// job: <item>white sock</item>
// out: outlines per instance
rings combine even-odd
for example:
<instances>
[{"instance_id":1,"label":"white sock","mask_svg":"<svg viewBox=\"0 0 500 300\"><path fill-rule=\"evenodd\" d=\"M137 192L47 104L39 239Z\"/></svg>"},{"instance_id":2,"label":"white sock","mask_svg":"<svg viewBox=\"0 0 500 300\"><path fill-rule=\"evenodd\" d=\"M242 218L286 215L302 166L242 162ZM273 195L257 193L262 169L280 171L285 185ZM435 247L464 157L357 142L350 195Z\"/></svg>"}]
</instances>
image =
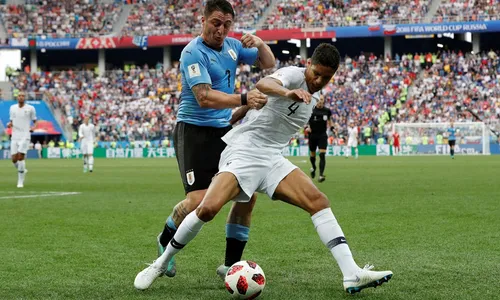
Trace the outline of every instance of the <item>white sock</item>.
<instances>
[{"instance_id":1,"label":"white sock","mask_svg":"<svg viewBox=\"0 0 500 300\"><path fill-rule=\"evenodd\" d=\"M88 157L86 156L83 157L84 166L84 170L88 169L87 168L87 163Z\"/></svg>"},{"instance_id":2,"label":"white sock","mask_svg":"<svg viewBox=\"0 0 500 300\"><path fill-rule=\"evenodd\" d=\"M196 210L186 216L178 228L174 236L167 246L165 252L155 261L163 266L176 254L186 245L198 234L205 223L204 221L200 220L196 214Z\"/></svg>"},{"instance_id":3,"label":"white sock","mask_svg":"<svg viewBox=\"0 0 500 300\"><path fill-rule=\"evenodd\" d=\"M358 148L355 148L355 156L357 159L358 155Z\"/></svg>"},{"instance_id":4,"label":"white sock","mask_svg":"<svg viewBox=\"0 0 500 300\"><path fill-rule=\"evenodd\" d=\"M94 160L93 156L89 156L91 157L88 157L89 170L91 171L93 170L93 166Z\"/></svg>"},{"instance_id":5,"label":"white sock","mask_svg":"<svg viewBox=\"0 0 500 300\"><path fill-rule=\"evenodd\" d=\"M24 182L25 174L25 161L23 160L17 162L18 170L18 180L21 184L22 183Z\"/></svg>"},{"instance_id":6,"label":"white sock","mask_svg":"<svg viewBox=\"0 0 500 300\"><path fill-rule=\"evenodd\" d=\"M13 163L13 164L17 171L18 169L18 162L17 162Z\"/></svg>"},{"instance_id":7,"label":"white sock","mask_svg":"<svg viewBox=\"0 0 500 300\"><path fill-rule=\"evenodd\" d=\"M332 253L342 272L344 277L352 277L359 269L353 258L349 247L347 244L342 230L334 216L331 208L327 208L318 212L311 217L319 236L322 241Z\"/></svg>"}]
</instances>

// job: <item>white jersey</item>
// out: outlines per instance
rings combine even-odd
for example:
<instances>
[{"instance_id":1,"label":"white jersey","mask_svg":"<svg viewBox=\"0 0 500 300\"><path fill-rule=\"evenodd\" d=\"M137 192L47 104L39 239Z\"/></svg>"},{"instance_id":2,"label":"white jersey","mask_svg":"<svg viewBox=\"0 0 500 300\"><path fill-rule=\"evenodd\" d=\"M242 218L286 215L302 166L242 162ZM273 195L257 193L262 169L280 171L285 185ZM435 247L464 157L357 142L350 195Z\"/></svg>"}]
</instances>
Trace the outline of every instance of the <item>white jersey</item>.
<instances>
[{"instance_id":1,"label":"white jersey","mask_svg":"<svg viewBox=\"0 0 500 300\"><path fill-rule=\"evenodd\" d=\"M36 120L36 113L35 108L31 105L25 103L22 108L17 104L12 105L9 112L10 116L10 120L12 121L12 140L17 140L30 139L31 134L30 132L31 126L31 122Z\"/></svg>"},{"instance_id":2,"label":"white jersey","mask_svg":"<svg viewBox=\"0 0 500 300\"><path fill-rule=\"evenodd\" d=\"M358 131L356 127L350 128L352 127L348 127L348 136L349 140L357 140L358 135Z\"/></svg>"},{"instance_id":3,"label":"white jersey","mask_svg":"<svg viewBox=\"0 0 500 300\"><path fill-rule=\"evenodd\" d=\"M95 133L95 127L94 125L90 123L87 125L83 123L83 124L80 125L79 130L79 137L82 138L82 143L94 143Z\"/></svg>"},{"instance_id":4,"label":"white jersey","mask_svg":"<svg viewBox=\"0 0 500 300\"><path fill-rule=\"evenodd\" d=\"M249 145L254 147L281 150L289 144L291 137L307 124L309 120L315 105L319 98L319 93L315 93L309 104L294 101L285 97L275 96L269 96L267 104L257 113L253 115L246 123L236 127L227 133L222 139L227 145L236 146L242 146ZM296 89L300 89L308 90L304 73L306 68L290 67L284 67L268 77L279 79L284 87L291 90Z\"/></svg>"}]
</instances>

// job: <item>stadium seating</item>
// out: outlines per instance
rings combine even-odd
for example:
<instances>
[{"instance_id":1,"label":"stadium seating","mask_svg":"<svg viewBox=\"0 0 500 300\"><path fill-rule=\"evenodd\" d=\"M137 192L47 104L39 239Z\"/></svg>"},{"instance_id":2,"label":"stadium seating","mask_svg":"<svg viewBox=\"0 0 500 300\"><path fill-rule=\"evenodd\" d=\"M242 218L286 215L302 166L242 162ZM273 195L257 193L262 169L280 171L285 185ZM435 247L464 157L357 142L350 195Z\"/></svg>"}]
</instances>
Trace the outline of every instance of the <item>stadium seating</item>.
<instances>
[{"instance_id":1,"label":"stadium seating","mask_svg":"<svg viewBox=\"0 0 500 300\"><path fill-rule=\"evenodd\" d=\"M198 0L185 0L179 1L167 0L154 0L146 3L134 5L131 11L126 24L123 29L122 34L130 36L135 35L157 35L180 34L192 33L197 34L201 32L201 13L202 1ZM255 1L243 0L235 0L230 1L234 7L236 15L236 22L234 28L238 30L241 29L253 28L266 8L270 5L270 0L259 0Z\"/></svg>"},{"instance_id":2,"label":"stadium seating","mask_svg":"<svg viewBox=\"0 0 500 300\"><path fill-rule=\"evenodd\" d=\"M498 53L491 51L480 55L446 52L439 55L435 53L397 55L392 59L376 56L372 54L362 54L358 57L346 57L332 81L323 91L327 105L331 108L336 130L339 135L346 131L347 122L352 120L361 127L370 126L374 135L387 135L391 129L391 122L445 122L451 119L466 121L474 121L470 113L458 114L455 108L456 102L464 103L482 118L493 120L500 117L500 86L497 79L500 75L500 66ZM175 113L178 106L180 93L180 75L176 66L164 73L159 65L155 68L133 66L108 72L105 77L99 78L91 71L78 72L70 71L56 73L48 72L32 75L23 73L11 80L15 87L33 93L44 93L52 107L61 109L65 117L62 124L73 124L75 130L83 116L91 114L95 123L99 125L102 141L121 140L155 140L171 136L175 121ZM237 69L236 92L243 93L253 89L258 80L273 71L257 72L248 65L242 65ZM278 62L278 67L305 64L297 58L292 61Z\"/></svg>"},{"instance_id":3,"label":"stadium seating","mask_svg":"<svg viewBox=\"0 0 500 300\"><path fill-rule=\"evenodd\" d=\"M436 23L460 21L478 21L499 20L500 8L500 4L498 1L484 0L454 0L452 1L448 0L446 1L442 1L437 11L433 21Z\"/></svg>"},{"instance_id":4,"label":"stadium seating","mask_svg":"<svg viewBox=\"0 0 500 300\"><path fill-rule=\"evenodd\" d=\"M428 5L430 1L426 0L412 1L406 0L402 1L398 0L370 1L343 1L339 0L331 1L310 1L308 2L295 0L291 1L287 0L279 0L276 10L268 16L264 29L316 27L335 26L352 26L364 24L372 24L419 23L428 11Z\"/></svg>"},{"instance_id":5,"label":"stadium seating","mask_svg":"<svg viewBox=\"0 0 500 300\"><path fill-rule=\"evenodd\" d=\"M43 5L37 5L39 1L27 1L34 3L23 5L4 5L0 6L0 12L9 36L16 37L26 37L32 35L45 35L52 38L79 37L92 37L111 33L114 23L117 19L122 8L120 4L97 4L91 1L69 1L45 0Z\"/></svg>"}]
</instances>

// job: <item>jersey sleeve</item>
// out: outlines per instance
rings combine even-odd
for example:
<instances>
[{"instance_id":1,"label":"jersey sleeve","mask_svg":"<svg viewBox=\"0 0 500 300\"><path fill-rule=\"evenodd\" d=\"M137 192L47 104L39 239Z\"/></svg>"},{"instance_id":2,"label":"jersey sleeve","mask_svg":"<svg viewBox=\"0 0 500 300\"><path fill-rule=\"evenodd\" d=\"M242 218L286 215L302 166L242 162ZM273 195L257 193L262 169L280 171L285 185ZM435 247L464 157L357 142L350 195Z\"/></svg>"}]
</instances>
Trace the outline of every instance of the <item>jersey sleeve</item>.
<instances>
[{"instance_id":1,"label":"jersey sleeve","mask_svg":"<svg viewBox=\"0 0 500 300\"><path fill-rule=\"evenodd\" d=\"M295 89L299 88L304 78L304 74L299 70L293 67L286 67L276 71L276 72L268 76L268 77L273 78L279 80L282 84L283 87L290 89Z\"/></svg>"},{"instance_id":2,"label":"jersey sleeve","mask_svg":"<svg viewBox=\"0 0 500 300\"><path fill-rule=\"evenodd\" d=\"M13 121L13 112L12 105L9 110L9 117L10 121Z\"/></svg>"},{"instance_id":3,"label":"jersey sleeve","mask_svg":"<svg viewBox=\"0 0 500 300\"><path fill-rule=\"evenodd\" d=\"M253 65L257 59L258 55L258 49L254 47L252 48L245 48L240 41L236 41L238 49L238 56L239 54L238 60L246 64Z\"/></svg>"},{"instance_id":4,"label":"jersey sleeve","mask_svg":"<svg viewBox=\"0 0 500 300\"><path fill-rule=\"evenodd\" d=\"M181 70L190 89L191 88L196 85L201 84L212 84L210 76L208 70L209 63L200 51L196 49L192 49L191 51L183 51L181 62Z\"/></svg>"}]
</instances>

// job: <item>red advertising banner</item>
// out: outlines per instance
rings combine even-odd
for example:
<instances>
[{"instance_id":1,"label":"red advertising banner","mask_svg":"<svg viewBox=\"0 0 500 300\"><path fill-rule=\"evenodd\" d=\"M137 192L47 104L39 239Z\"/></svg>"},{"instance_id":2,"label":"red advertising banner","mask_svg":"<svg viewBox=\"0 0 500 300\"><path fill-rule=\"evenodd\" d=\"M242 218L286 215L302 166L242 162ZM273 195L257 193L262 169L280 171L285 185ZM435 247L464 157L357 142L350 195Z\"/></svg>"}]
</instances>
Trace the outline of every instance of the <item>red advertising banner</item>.
<instances>
[{"instance_id":1,"label":"red advertising banner","mask_svg":"<svg viewBox=\"0 0 500 300\"><path fill-rule=\"evenodd\" d=\"M298 39L304 39L308 38L315 39L322 39L335 38L335 31L327 31L323 28L318 30L296 29L264 30L257 30L254 34L266 41ZM148 36L147 40L147 47L156 47L176 45L186 45L197 36L189 34L185 34L181 35ZM115 47L108 47L111 48L133 48L139 46L133 43L133 37L116 37L112 39ZM228 36L239 39L245 34L241 32L231 32ZM103 44L102 38L95 38L99 41L91 41L91 45L96 42L96 46L94 49L105 48L107 47L96 47L99 45ZM106 45L111 44L106 39ZM80 49L88 49L90 48L85 48L77 47ZM80 40L78 47L83 42Z\"/></svg>"},{"instance_id":2,"label":"red advertising banner","mask_svg":"<svg viewBox=\"0 0 500 300\"><path fill-rule=\"evenodd\" d=\"M107 49L118 48L116 42L116 38L110 37L97 37L93 38L80 38L80 39L76 46L76 49ZM122 48L124 47L119 47Z\"/></svg>"}]
</instances>

